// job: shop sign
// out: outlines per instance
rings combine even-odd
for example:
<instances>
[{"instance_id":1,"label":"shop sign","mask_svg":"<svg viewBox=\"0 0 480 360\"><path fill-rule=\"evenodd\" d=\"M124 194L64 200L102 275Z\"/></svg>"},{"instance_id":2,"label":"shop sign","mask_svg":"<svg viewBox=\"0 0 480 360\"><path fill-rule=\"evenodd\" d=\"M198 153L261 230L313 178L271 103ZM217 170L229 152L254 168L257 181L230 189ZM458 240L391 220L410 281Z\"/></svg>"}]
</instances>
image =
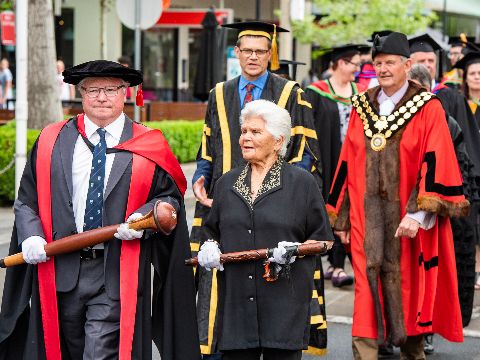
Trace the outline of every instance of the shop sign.
<instances>
[{"instance_id":1,"label":"shop sign","mask_svg":"<svg viewBox=\"0 0 480 360\"><path fill-rule=\"evenodd\" d=\"M160 17L157 22L157 26L168 27L177 27L181 26L196 27L200 28L203 20L208 9L191 9L185 10L179 9L173 10L169 9L164 11ZM219 24L231 22L233 18L233 9L216 9L214 13Z\"/></svg>"},{"instance_id":2,"label":"shop sign","mask_svg":"<svg viewBox=\"0 0 480 360\"><path fill-rule=\"evenodd\" d=\"M15 45L15 15L13 11L4 11L0 13L0 21L1 41L2 45Z\"/></svg>"}]
</instances>

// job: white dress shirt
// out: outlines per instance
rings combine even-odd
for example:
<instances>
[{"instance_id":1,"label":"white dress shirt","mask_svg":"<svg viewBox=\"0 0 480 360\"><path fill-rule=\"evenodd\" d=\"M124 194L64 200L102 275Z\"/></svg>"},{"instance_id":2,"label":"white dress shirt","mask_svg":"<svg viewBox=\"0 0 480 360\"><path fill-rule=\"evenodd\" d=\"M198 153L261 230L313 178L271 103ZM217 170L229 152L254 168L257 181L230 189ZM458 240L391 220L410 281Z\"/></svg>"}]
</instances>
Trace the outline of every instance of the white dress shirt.
<instances>
[{"instance_id":1,"label":"white dress shirt","mask_svg":"<svg viewBox=\"0 0 480 360\"><path fill-rule=\"evenodd\" d=\"M402 98L405 94L408 88L408 81L406 81L404 85L396 92L392 95L390 97L386 95L382 88L378 95L378 101L380 109L380 115L386 116L390 115L394 108ZM420 228L427 230L431 229L435 225L436 219L436 214L428 212L421 210L414 213L407 213L406 216L420 223ZM394 105L392 108L392 102Z\"/></svg>"},{"instance_id":2,"label":"white dress shirt","mask_svg":"<svg viewBox=\"0 0 480 360\"><path fill-rule=\"evenodd\" d=\"M73 209L77 231L79 233L83 232L84 222L84 217L88 192L88 187L90 176L93 154L80 135L79 135L75 144L72 167L72 178L73 192L72 197ZM125 116L123 112L116 120L104 128L106 131L106 143L108 148L118 145L122 134L125 122ZM85 115L84 119L85 125L85 132L88 140L95 146L100 140L100 137L96 130L100 127L95 124ZM107 153L106 157L104 187L104 192L108 181L114 159L115 153Z\"/></svg>"}]
</instances>

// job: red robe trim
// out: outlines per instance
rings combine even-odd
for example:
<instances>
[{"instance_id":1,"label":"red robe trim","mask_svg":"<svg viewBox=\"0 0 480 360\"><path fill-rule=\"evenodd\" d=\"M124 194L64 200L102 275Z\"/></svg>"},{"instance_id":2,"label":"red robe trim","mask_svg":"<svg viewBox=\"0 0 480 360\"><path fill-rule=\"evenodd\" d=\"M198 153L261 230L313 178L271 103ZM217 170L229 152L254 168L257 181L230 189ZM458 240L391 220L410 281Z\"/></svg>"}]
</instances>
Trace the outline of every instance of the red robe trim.
<instances>
[{"instance_id":1,"label":"red robe trim","mask_svg":"<svg viewBox=\"0 0 480 360\"><path fill-rule=\"evenodd\" d=\"M51 202L51 156L56 139L60 131L66 123L66 121L50 124L42 132L38 142L38 148L36 165L37 173L37 190L39 213L46 242L49 243L53 241ZM46 357L49 360L61 360L59 327L57 301L56 292L54 259L50 258L47 262L38 264L38 275L40 300ZM38 171L38 169L47 169L47 171Z\"/></svg>"},{"instance_id":2,"label":"red robe trim","mask_svg":"<svg viewBox=\"0 0 480 360\"><path fill-rule=\"evenodd\" d=\"M311 85L307 87L314 91L320 95L326 97L332 101L339 102L345 105L351 105L351 97L344 97L339 95L335 93L328 80L321 80L311 84ZM364 85L355 83L356 82L351 82L352 90L352 96L364 91L367 89Z\"/></svg>"},{"instance_id":3,"label":"red robe trim","mask_svg":"<svg viewBox=\"0 0 480 360\"><path fill-rule=\"evenodd\" d=\"M443 89L448 88L448 86L441 82L442 83L438 83L432 90L432 93L436 94L438 91Z\"/></svg>"},{"instance_id":4,"label":"red robe trim","mask_svg":"<svg viewBox=\"0 0 480 360\"><path fill-rule=\"evenodd\" d=\"M156 165L160 166L172 176L183 195L186 189L186 180L179 164L160 131L152 130L134 123L132 139L120 144L116 148L133 152L132 175L125 219L140 207L146 203ZM120 301L121 305L119 359L124 360L131 359L131 353L134 333L137 298L140 239L122 242L120 261ZM55 271L53 259L38 266L39 287L46 356L48 360L56 360L61 358L58 316L55 283ZM52 241L51 197L50 176L50 171L38 171L38 169L51 169L51 155L58 135L66 122L61 122L50 125L43 130L39 139L37 161L37 188L39 208L39 213L47 243ZM84 123L84 115L80 114L78 118L78 127L79 133L85 136Z\"/></svg>"},{"instance_id":5,"label":"red robe trim","mask_svg":"<svg viewBox=\"0 0 480 360\"><path fill-rule=\"evenodd\" d=\"M405 237L400 238L402 255L400 260L402 301L405 327L408 336L430 333L438 333L450 341L463 342L462 318L459 305L453 237L449 217L437 216L437 222L431 230L420 229L416 237L412 239ZM417 202L419 210L423 210L440 213L454 212L467 203L464 196L454 191L445 191L441 189L455 189L461 185L462 181L451 139L446 122L437 120L445 117L440 101L431 100L422 108L406 126L401 138L398 163L400 170L399 194L401 217L405 216L407 205L410 195L416 186L417 178L414 174L419 174L420 178ZM370 142L366 143L363 122L353 108L348 131L341 153L327 208L330 217L334 220L340 213L347 190L350 201L349 213L353 265L356 280L352 336L376 338L378 332L373 300L366 275L366 262L364 246L365 222L364 199L366 191L366 147ZM433 153L437 161L434 166L428 165Z\"/></svg>"},{"instance_id":6,"label":"red robe trim","mask_svg":"<svg viewBox=\"0 0 480 360\"><path fill-rule=\"evenodd\" d=\"M130 139L119 145L115 146L115 148L129 151L140 155L154 162L172 176L183 196L187 188L187 182L180 165L174 155L169 146L167 141L160 130L154 130L138 124L134 123L134 129L138 129L137 136L135 135ZM86 138L84 122L84 114L79 114L77 117L78 121L77 125L79 133Z\"/></svg>"}]
</instances>

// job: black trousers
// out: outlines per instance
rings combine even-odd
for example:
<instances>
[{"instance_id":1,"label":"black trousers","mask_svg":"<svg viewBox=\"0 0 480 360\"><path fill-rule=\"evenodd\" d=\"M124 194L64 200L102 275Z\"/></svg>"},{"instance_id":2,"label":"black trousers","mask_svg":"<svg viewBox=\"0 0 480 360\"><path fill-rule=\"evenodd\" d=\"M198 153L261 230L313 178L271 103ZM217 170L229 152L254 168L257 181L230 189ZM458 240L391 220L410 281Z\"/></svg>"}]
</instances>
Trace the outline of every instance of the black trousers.
<instances>
[{"instance_id":1,"label":"black trousers","mask_svg":"<svg viewBox=\"0 0 480 360\"><path fill-rule=\"evenodd\" d=\"M262 348L255 348L251 349L233 350L223 351L222 360L259 360L261 355L263 354L263 360L300 360L302 357L302 350L286 350L282 349Z\"/></svg>"},{"instance_id":2,"label":"black trousers","mask_svg":"<svg viewBox=\"0 0 480 360\"><path fill-rule=\"evenodd\" d=\"M351 254L347 254L347 253L343 244L341 243L339 238L335 235L334 234L335 240L332 249L329 251L328 256L328 260L331 265L335 268L340 268L344 269L345 265L345 260L348 255L349 258L351 262Z\"/></svg>"}]
</instances>

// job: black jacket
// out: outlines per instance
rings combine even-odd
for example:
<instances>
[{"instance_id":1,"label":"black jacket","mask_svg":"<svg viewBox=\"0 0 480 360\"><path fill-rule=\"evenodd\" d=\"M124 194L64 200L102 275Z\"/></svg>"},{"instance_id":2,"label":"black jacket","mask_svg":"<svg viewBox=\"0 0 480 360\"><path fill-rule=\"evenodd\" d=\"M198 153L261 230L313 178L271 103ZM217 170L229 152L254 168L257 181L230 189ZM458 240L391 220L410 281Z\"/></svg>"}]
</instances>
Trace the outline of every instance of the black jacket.
<instances>
[{"instance_id":1,"label":"black jacket","mask_svg":"<svg viewBox=\"0 0 480 360\"><path fill-rule=\"evenodd\" d=\"M274 248L280 241L303 242L309 239L318 240L333 240L320 190L312 175L304 170L280 161L275 164L266 176L258 195L253 204L249 204L250 170L249 165L232 170L219 179L215 189L213 206L205 224L207 230L213 238L219 241L222 252L231 252L262 248ZM315 257L306 257L298 260L292 265L290 279L280 278L274 282L268 282L262 278L264 271L262 261L227 264L223 272L217 272L219 279L219 306L220 330L219 349L224 350L262 347L297 350L307 348L310 334L310 303L313 286L313 275L315 268Z\"/></svg>"}]
</instances>

